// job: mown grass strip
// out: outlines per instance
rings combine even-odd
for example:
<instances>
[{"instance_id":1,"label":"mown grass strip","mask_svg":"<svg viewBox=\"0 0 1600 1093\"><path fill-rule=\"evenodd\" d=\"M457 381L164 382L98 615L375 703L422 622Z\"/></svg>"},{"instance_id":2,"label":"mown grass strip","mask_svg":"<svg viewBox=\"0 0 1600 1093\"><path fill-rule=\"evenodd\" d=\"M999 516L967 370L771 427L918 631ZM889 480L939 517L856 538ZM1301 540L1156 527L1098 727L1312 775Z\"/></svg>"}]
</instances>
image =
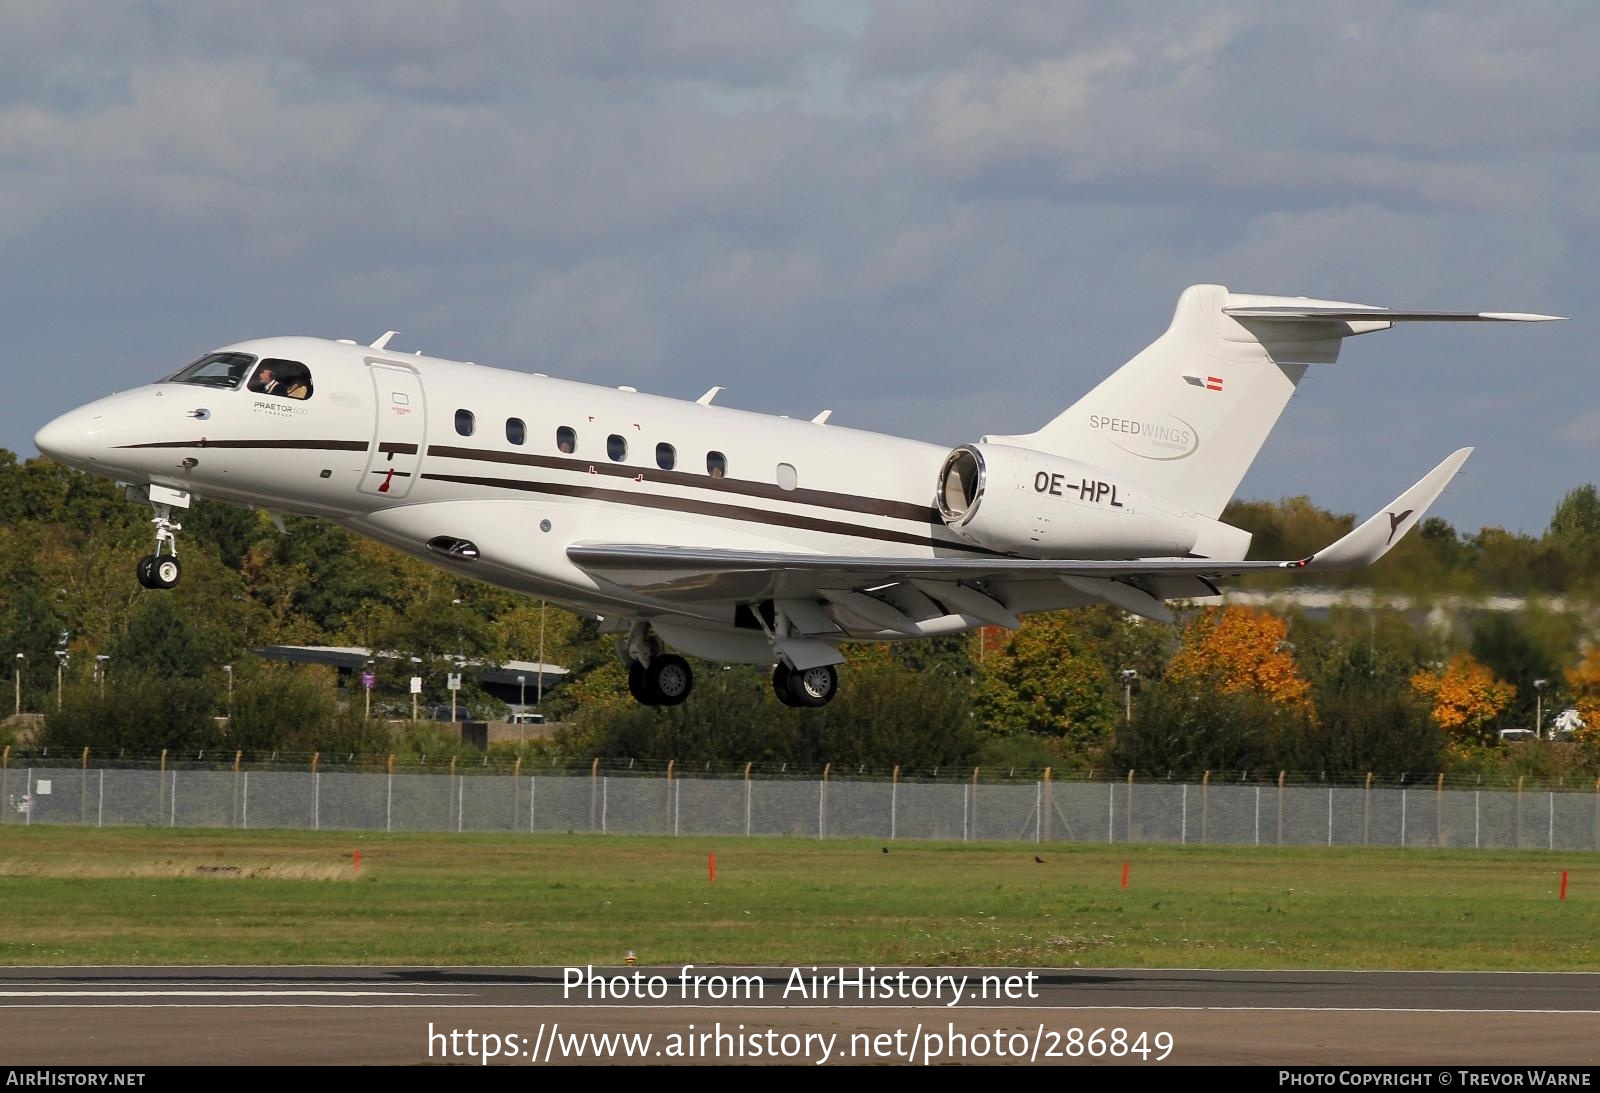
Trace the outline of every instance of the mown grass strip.
<instances>
[{"instance_id":1,"label":"mown grass strip","mask_svg":"<svg viewBox=\"0 0 1600 1093\"><path fill-rule=\"evenodd\" d=\"M1600 856L1378 849L1096 846L554 836L421 835L34 828L8 830L0 844L6 927L0 934L0 964L354 963L616 965L632 949L644 965L765 963L1264 968L1413 968L1500 970L1600 970ZM1561 870L1569 870L1568 899L1558 900ZM715 852L717 881L708 881L707 854Z\"/></svg>"}]
</instances>

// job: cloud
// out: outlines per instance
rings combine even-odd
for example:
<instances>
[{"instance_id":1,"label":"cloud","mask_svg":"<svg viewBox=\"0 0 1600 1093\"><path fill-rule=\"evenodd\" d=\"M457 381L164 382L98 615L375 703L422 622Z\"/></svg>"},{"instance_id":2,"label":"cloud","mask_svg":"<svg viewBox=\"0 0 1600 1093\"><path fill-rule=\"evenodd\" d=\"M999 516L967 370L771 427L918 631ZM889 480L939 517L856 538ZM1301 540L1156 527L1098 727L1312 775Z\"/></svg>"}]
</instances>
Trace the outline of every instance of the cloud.
<instances>
[{"instance_id":1,"label":"cloud","mask_svg":"<svg viewBox=\"0 0 1600 1093\"><path fill-rule=\"evenodd\" d=\"M1600 238L1600 141L1591 110L1600 86L1586 55L1600 28L1600 9L1554 4L1374 4L1320 11L1261 4L919 3L704 4L450 3L40 5L0 2L0 288L9 303L8 354L28 364L28 399L0 405L0 443L25 450L40 419L139 367L156 374L211 343L285 330L367 338L395 325L430 352L690 395L724 382L735 404L796 413L829 402L845 423L956 441L1035 427L1159 334L1183 285L1196 282L1405 305L1583 311ZM1575 322L1571 331L1433 331L1359 340L1350 359L1385 362L1382 394L1409 407L1406 428L1375 410L1366 371L1329 369L1284 419L1317 456L1313 495L1344 511L1371 505L1359 486L1416 450L1423 461L1457 444L1459 428L1488 429L1515 457L1476 460L1483 522L1518 523L1498 506L1536 508L1535 491L1505 486L1559 462L1531 404L1499 417L1450 388L1492 399L1508 356L1521 366L1514 385L1533 404L1588 385L1595 355ZM1307 491L1292 460L1269 458L1246 485L1272 496ZM1268 454L1296 452L1290 430ZM1320 415L1293 417L1313 397Z\"/></svg>"}]
</instances>

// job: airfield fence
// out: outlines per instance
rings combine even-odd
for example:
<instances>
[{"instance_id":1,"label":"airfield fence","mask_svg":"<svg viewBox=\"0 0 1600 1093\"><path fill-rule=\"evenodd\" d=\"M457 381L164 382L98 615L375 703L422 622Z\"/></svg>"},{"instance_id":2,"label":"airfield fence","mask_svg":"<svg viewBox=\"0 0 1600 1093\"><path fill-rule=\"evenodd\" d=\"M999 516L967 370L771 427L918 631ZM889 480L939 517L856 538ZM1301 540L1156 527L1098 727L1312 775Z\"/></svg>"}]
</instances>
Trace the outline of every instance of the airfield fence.
<instances>
[{"instance_id":1,"label":"airfield fence","mask_svg":"<svg viewBox=\"0 0 1600 1093\"><path fill-rule=\"evenodd\" d=\"M0 824L434 832L579 832L691 836L768 836L979 841L1436 847L1600 851L1600 782L1593 791L1446 788L1442 780L1423 786L1307 785L1188 782L1085 781L931 782L829 778L756 779L674 774L636 777L601 771L597 761L587 773L488 774L212 769L111 769L85 766L0 768Z\"/></svg>"}]
</instances>

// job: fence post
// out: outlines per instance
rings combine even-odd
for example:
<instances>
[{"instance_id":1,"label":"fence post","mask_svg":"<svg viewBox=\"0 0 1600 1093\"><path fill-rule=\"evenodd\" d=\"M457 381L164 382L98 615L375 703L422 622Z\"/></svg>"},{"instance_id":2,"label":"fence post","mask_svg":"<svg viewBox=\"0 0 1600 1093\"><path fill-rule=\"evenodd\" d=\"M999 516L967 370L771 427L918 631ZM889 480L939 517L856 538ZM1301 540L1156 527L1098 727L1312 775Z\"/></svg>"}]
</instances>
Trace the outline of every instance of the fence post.
<instances>
[{"instance_id":1,"label":"fence post","mask_svg":"<svg viewBox=\"0 0 1600 1093\"><path fill-rule=\"evenodd\" d=\"M972 773L970 796L971 794L970 823L973 841L977 840L978 808L978 801L977 792L981 767L975 766Z\"/></svg>"},{"instance_id":2,"label":"fence post","mask_svg":"<svg viewBox=\"0 0 1600 1093\"><path fill-rule=\"evenodd\" d=\"M7 801L7 784L11 749L10 745L6 745L0 752L0 802ZM8 817L6 813L10 810L0 811L0 823L4 823ZM1600 782L1597 782L1597 794L1600 794Z\"/></svg>"},{"instance_id":3,"label":"fence post","mask_svg":"<svg viewBox=\"0 0 1600 1093\"><path fill-rule=\"evenodd\" d=\"M672 822L673 810L674 776L675 760L670 760L666 769L666 782L667 786L666 801L665 830L669 833L676 835L676 831Z\"/></svg>"},{"instance_id":4,"label":"fence post","mask_svg":"<svg viewBox=\"0 0 1600 1093\"><path fill-rule=\"evenodd\" d=\"M1210 773L1209 769L1203 772L1202 787L1201 844L1208 842L1208 798Z\"/></svg>"},{"instance_id":5,"label":"fence post","mask_svg":"<svg viewBox=\"0 0 1600 1093\"><path fill-rule=\"evenodd\" d=\"M1364 803L1363 838L1362 842L1364 846L1369 844L1370 830L1370 817L1372 782L1374 777L1373 772L1369 771L1365 780Z\"/></svg>"},{"instance_id":6,"label":"fence post","mask_svg":"<svg viewBox=\"0 0 1600 1093\"><path fill-rule=\"evenodd\" d=\"M320 757L320 752L313 752L310 769L311 775L311 786L310 817L312 830L316 830L318 826L318 769Z\"/></svg>"},{"instance_id":7,"label":"fence post","mask_svg":"<svg viewBox=\"0 0 1600 1093\"><path fill-rule=\"evenodd\" d=\"M234 776L233 783L233 806L230 819L232 826L240 826L240 772L242 756L242 748L236 752L232 768Z\"/></svg>"},{"instance_id":8,"label":"fence post","mask_svg":"<svg viewBox=\"0 0 1600 1093\"><path fill-rule=\"evenodd\" d=\"M460 804L458 799L457 778L456 780L457 757L452 755L449 766L447 804L453 802L457 805L458 832L460 829Z\"/></svg>"},{"instance_id":9,"label":"fence post","mask_svg":"<svg viewBox=\"0 0 1600 1093\"><path fill-rule=\"evenodd\" d=\"M1043 841L1050 841L1051 815L1053 811L1053 798L1052 767L1045 767L1043 775L1043 801L1041 823Z\"/></svg>"},{"instance_id":10,"label":"fence post","mask_svg":"<svg viewBox=\"0 0 1600 1093\"><path fill-rule=\"evenodd\" d=\"M1596 778L1594 790L1595 794L1595 819L1594 832L1595 846L1596 850L1600 850L1600 778Z\"/></svg>"},{"instance_id":11,"label":"fence post","mask_svg":"<svg viewBox=\"0 0 1600 1093\"><path fill-rule=\"evenodd\" d=\"M86 824L87 769L91 749L84 747L82 754L82 758L80 778L80 824Z\"/></svg>"},{"instance_id":12,"label":"fence post","mask_svg":"<svg viewBox=\"0 0 1600 1093\"><path fill-rule=\"evenodd\" d=\"M826 838L827 800L831 770L831 763L827 763L824 767L819 798L819 838ZM1597 780L1597 801L1600 801L1600 780Z\"/></svg>"},{"instance_id":13,"label":"fence post","mask_svg":"<svg viewBox=\"0 0 1600 1093\"><path fill-rule=\"evenodd\" d=\"M1131 768L1127 774L1126 803L1126 840L1130 842L1133 840L1133 792L1135 771Z\"/></svg>"},{"instance_id":14,"label":"fence post","mask_svg":"<svg viewBox=\"0 0 1600 1093\"><path fill-rule=\"evenodd\" d=\"M1435 846L1444 847L1442 814L1443 806L1443 793L1444 773L1440 772L1437 777L1436 786L1436 837Z\"/></svg>"},{"instance_id":15,"label":"fence post","mask_svg":"<svg viewBox=\"0 0 1600 1093\"><path fill-rule=\"evenodd\" d=\"M1522 817L1524 776L1519 776L1517 783L1515 841L1515 848L1522 849Z\"/></svg>"},{"instance_id":16,"label":"fence post","mask_svg":"<svg viewBox=\"0 0 1600 1093\"><path fill-rule=\"evenodd\" d=\"M392 831L392 808L393 782L395 766L395 755L391 753L387 757L386 794L386 813L385 832Z\"/></svg>"},{"instance_id":17,"label":"fence post","mask_svg":"<svg viewBox=\"0 0 1600 1093\"><path fill-rule=\"evenodd\" d=\"M1284 794L1286 771L1280 770L1277 782L1277 836L1276 841L1278 845L1283 845L1284 825Z\"/></svg>"},{"instance_id":18,"label":"fence post","mask_svg":"<svg viewBox=\"0 0 1600 1093\"><path fill-rule=\"evenodd\" d=\"M160 757L160 764L158 776L158 805L157 814L159 826L161 816L165 813L166 791L167 749L163 748Z\"/></svg>"},{"instance_id":19,"label":"fence post","mask_svg":"<svg viewBox=\"0 0 1600 1093\"><path fill-rule=\"evenodd\" d=\"M752 789L751 778L752 762L747 762L743 771L745 806L745 834L748 838L751 833L751 799Z\"/></svg>"},{"instance_id":20,"label":"fence post","mask_svg":"<svg viewBox=\"0 0 1600 1093\"><path fill-rule=\"evenodd\" d=\"M519 753L514 765L513 778L513 797L511 814L512 830L517 830L520 812L520 774L522 766L522 757Z\"/></svg>"},{"instance_id":21,"label":"fence post","mask_svg":"<svg viewBox=\"0 0 1600 1093\"><path fill-rule=\"evenodd\" d=\"M893 769L891 787L890 831L889 837L892 841L897 836L897 793L900 770L900 766L896 764Z\"/></svg>"},{"instance_id":22,"label":"fence post","mask_svg":"<svg viewBox=\"0 0 1600 1093\"><path fill-rule=\"evenodd\" d=\"M597 756L593 761L591 768L591 794L590 827L591 832L596 830L598 815L598 774L600 761Z\"/></svg>"}]
</instances>

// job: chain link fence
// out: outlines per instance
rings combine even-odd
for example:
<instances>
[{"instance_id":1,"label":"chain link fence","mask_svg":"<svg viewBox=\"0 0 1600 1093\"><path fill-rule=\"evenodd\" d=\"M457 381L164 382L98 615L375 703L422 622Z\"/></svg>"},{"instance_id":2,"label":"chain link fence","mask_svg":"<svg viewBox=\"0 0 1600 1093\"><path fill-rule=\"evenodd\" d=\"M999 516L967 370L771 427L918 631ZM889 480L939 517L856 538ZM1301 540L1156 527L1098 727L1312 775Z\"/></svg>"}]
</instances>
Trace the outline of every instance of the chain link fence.
<instances>
[{"instance_id":1,"label":"chain link fence","mask_svg":"<svg viewBox=\"0 0 1600 1093\"><path fill-rule=\"evenodd\" d=\"M1600 792L1329 786L1110 782L936 783L842 779L774 780L680 776L445 774L125 769L28 767L0 770L0 823L206 828L454 832L593 832L660 835L776 835L813 838L927 839L977 841L1444 847L1496 849L1600 850Z\"/></svg>"}]
</instances>

